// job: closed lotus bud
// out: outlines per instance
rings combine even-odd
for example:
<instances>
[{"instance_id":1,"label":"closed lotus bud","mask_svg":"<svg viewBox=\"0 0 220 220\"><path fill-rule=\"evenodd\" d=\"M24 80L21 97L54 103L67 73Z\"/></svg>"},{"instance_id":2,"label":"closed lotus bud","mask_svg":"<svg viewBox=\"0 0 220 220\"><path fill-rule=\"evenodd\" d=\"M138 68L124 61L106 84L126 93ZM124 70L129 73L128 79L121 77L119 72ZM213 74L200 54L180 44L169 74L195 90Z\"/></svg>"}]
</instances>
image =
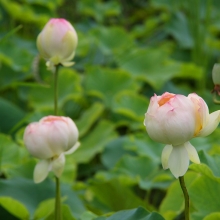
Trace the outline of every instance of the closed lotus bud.
<instances>
[{"instance_id":1,"label":"closed lotus bud","mask_svg":"<svg viewBox=\"0 0 220 220\"><path fill-rule=\"evenodd\" d=\"M75 30L71 24L66 20L62 18L57 18L59 19L52 18L54 19L50 19L38 36L37 39L37 47L39 51L41 56L47 61L46 65L47 65L49 69L54 69L54 66L61 64L64 66L70 66L74 64L74 62L71 62L75 54L75 52L77 45L78 40L76 31Z\"/></svg>"},{"instance_id":2,"label":"closed lotus bud","mask_svg":"<svg viewBox=\"0 0 220 220\"><path fill-rule=\"evenodd\" d=\"M189 140L198 136L206 136L210 134L215 130L219 123L220 117L220 110L209 114L208 106L202 98L195 94L191 94L187 96L172 94L167 92L160 96L154 95L151 99L145 118L144 124L149 135L155 141L166 144L166 145L162 153L162 164L164 169L170 169L173 174L176 178L185 174L189 165L189 160L195 163L200 163L198 155L194 147L190 144Z\"/></svg>"},{"instance_id":3,"label":"closed lotus bud","mask_svg":"<svg viewBox=\"0 0 220 220\"><path fill-rule=\"evenodd\" d=\"M65 154L69 154L73 152L78 148L79 144L77 141L78 139L78 130L75 124L71 119L67 117L53 116L48 116L43 118L38 122L30 123L26 128L24 134L24 143L31 155L37 158L41 159L35 168L34 173L34 182L38 183L44 180L47 176L49 171L53 171L55 175L59 178L63 171L65 163Z\"/></svg>"},{"instance_id":4,"label":"closed lotus bud","mask_svg":"<svg viewBox=\"0 0 220 220\"><path fill-rule=\"evenodd\" d=\"M215 63L212 71L212 77L214 85L214 89L213 87L212 93L217 93L215 94L220 95L220 64L216 63L216 65Z\"/></svg>"},{"instance_id":5,"label":"closed lotus bud","mask_svg":"<svg viewBox=\"0 0 220 220\"><path fill-rule=\"evenodd\" d=\"M213 83L216 85L220 85L220 64L216 63L215 65L214 63L214 66L212 70L212 75Z\"/></svg>"}]
</instances>

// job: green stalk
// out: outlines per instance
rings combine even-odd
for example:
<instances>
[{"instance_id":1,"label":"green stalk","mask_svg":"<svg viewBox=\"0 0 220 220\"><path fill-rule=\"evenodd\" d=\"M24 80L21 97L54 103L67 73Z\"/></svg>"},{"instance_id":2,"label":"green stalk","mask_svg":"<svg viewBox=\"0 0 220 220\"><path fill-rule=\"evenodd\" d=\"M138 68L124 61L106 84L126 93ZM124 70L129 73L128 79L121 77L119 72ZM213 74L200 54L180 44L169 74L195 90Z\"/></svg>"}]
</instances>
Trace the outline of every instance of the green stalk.
<instances>
[{"instance_id":1,"label":"green stalk","mask_svg":"<svg viewBox=\"0 0 220 220\"><path fill-rule=\"evenodd\" d=\"M56 193L55 208L55 220L62 220L62 216L61 205L61 200L60 193L61 195L60 188L60 179L56 177L55 176L56 182Z\"/></svg>"},{"instance_id":2,"label":"green stalk","mask_svg":"<svg viewBox=\"0 0 220 220\"><path fill-rule=\"evenodd\" d=\"M61 195L60 186L60 182L59 178L55 177L56 181L56 190L55 207L55 220L62 220L61 202ZM54 115L58 115L58 72L59 66L57 66L55 67L54 78Z\"/></svg>"},{"instance_id":3,"label":"green stalk","mask_svg":"<svg viewBox=\"0 0 220 220\"><path fill-rule=\"evenodd\" d=\"M54 78L54 115L58 115L58 72L59 66L57 66L55 67Z\"/></svg>"},{"instance_id":4,"label":"green stalk","mask_svg":"<svg viewBox=\"0 0 220 220\"><path fill-rule=\"evenodd\" d=\"M184 211L185 215L185 220L189 220L189 196L185 185L184 176L180 176L179 179L180 184L184 195L185 203L185 213Z\"/></svg>"}]
</instances>

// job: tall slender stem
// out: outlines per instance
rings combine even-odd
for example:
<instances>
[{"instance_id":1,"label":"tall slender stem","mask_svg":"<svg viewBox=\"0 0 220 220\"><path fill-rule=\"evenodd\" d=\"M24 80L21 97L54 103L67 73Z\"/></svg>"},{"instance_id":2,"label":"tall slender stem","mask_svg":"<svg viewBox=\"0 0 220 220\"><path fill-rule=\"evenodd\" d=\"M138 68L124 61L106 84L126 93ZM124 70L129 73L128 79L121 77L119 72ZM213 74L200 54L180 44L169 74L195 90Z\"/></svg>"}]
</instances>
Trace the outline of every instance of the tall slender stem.
<instances>
[{"instance_id":1,"label":"tall slender stem","mask_svg":"<svg viewBox=\"0 0 220 220\"><path fill-rule=\"evenodd\" d=\"M60 179L57 177L55 177L56 181L56 190L55 207L55 220L62 220L61 202L61 198L60 183ZM59 66L57 66L55 67L54 78L54 115L58 115L58 72Z\"/></svg>"},{"instance_id":2,"label":"tall slender stem","mask_svg":"<svg viewBox=\"0 0 220 220\"><path fill-rule=\"evenodd\" d=\"M180 176L179 179L180 184L184 195L185 203L185 213L184 211L185 215L185 220L189 220L189 197L186 186L185 185L184 176Z\"/></svg>"},{"instance_id":3,"label":"tall slender stem","mask_svg":"<svg viewBox=\"0 0 220 220\"><path fill-rule=\"evenodd\" d=\"M54 115L58 115L58 74L59 66L57 66L55 67L54 78Z\"/></svg>"},{"instance_id":4,"label":"tall slender stem","mask_svg":"<svg viewBox=\"0 0 220 220\"><path fill-rule=\"evenodd\" d=\"M59 178L55 177L56 181L56 193L55 208L55 220L62 220L61 204L61 200L60 195L61 194L60 191L60 182Z\"/></svg>"}]
</instances>

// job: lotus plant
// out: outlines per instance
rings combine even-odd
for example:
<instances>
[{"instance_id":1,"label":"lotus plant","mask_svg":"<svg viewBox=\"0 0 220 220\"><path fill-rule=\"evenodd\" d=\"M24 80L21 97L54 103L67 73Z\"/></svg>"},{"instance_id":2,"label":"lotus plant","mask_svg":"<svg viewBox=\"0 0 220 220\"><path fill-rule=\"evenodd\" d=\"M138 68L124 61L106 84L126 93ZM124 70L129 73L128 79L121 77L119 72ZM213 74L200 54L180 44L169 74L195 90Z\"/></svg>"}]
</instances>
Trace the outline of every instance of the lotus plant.
<instances>
[{"instance_id":1,"label":"lotus plant","mask_svg":"<svg viewBox=\"0 0 220 220\"><path fill-rule=\"evenodd\" d=\"M24 135L24 142L27 148L31 155L32 155L40 160L35 167L34 174L34 179L35 183L39 183L43 181L47 176L50 170L54 173L57 178L60 178L64 168L65 162L65 155L73 153L79 146L78 137L78 130L75 124L69 117L59 116L48 116L43 118L38 122L34 122L28 125L25 130Z\"/></svg>"},{"instance_id":2,"label":"lotus plant","mask_svg":"<svg viewBox=\"0 0 220 220\"><path fill-rule=\"evenodd\" d=\"M166 144L163 150L161 159L163 168L168 169L169 168L173 175L177 178L185 174L189 165L189 160L198 164L200 161L196 150L189 141L195 137L203 137L209 135L215 130L219 123L220 117L220 111L216 111L210 114L207 104L201 97L194 93L187 96L165 92L162 96L154 95L151 99L145 118L144 123L149 136L155 141Z\"/></svg>"},{"instance_id":3,"label":"lotus plant","mask_svg":"<svg viewBox=\"0 0 220 220\"><path fill-rule=\"evenodd\" d=\"M49 69L54 70L55 66L60 64L64 66L70 66L74 64L74 62L71 62L74 56L78 41L77 33L76 32L72 25L66 20L62 18L51 18L40 33L37 38L37 47L39 51L41 56L47 61L46 64L48 68Z\"/></svg>"}]
</instances>

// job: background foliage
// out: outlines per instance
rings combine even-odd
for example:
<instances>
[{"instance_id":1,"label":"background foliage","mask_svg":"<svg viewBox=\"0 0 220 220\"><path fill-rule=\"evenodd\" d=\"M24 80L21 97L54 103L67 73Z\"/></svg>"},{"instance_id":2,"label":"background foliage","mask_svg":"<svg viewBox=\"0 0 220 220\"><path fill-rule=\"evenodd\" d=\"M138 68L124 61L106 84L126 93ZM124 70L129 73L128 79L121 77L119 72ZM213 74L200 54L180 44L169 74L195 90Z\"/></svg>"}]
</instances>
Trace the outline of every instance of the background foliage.
<instances>
[{"instance_id":1,"label":"background foliage","mask_svg":"<svg viewBox=\"0 0 220 220\"><path fill-rule=\"evenodd\" d=\"M161 94L166 91L184 94L195 92L202 96L208 104L211 112L220 108L213 104L211 92L213 87L211 76L211 70L214 63L218 62L220 51L220 12L220 1L216 0L145 0L136 1L114 0L79 0L0 0L0 7L0 167L0 215L2 219L12 220L21 219L53 219L54 197L54 182L52 174L42 184L33 184L32 175L36 160L26 151L22 138L24 129L27 124L53 113L53 95L52 74L46 70L45 63L39 56L35 43L38 34L49 19L53 17L63 17L70 21L78 33L79 43L74 61L77 63L71 68L61 68L59 79L59 114L71 117L79 127L81 147L73 154L68 156L62 179L63 218L69 220L113 220L182 219L183 205L183 196L178 182L169 171L162 170L160 157L163 146L150 140L143 125L144 115L148 107L149 99L154 93ZM199 138L192 141L199 152L202 165L191 165L186 175L186 183L191 198L190 211L192 220L212 220L220 218L220 170L220 154L219 141L220 129L217 130L207 138Z\"/></svg>"}]
</instances>

